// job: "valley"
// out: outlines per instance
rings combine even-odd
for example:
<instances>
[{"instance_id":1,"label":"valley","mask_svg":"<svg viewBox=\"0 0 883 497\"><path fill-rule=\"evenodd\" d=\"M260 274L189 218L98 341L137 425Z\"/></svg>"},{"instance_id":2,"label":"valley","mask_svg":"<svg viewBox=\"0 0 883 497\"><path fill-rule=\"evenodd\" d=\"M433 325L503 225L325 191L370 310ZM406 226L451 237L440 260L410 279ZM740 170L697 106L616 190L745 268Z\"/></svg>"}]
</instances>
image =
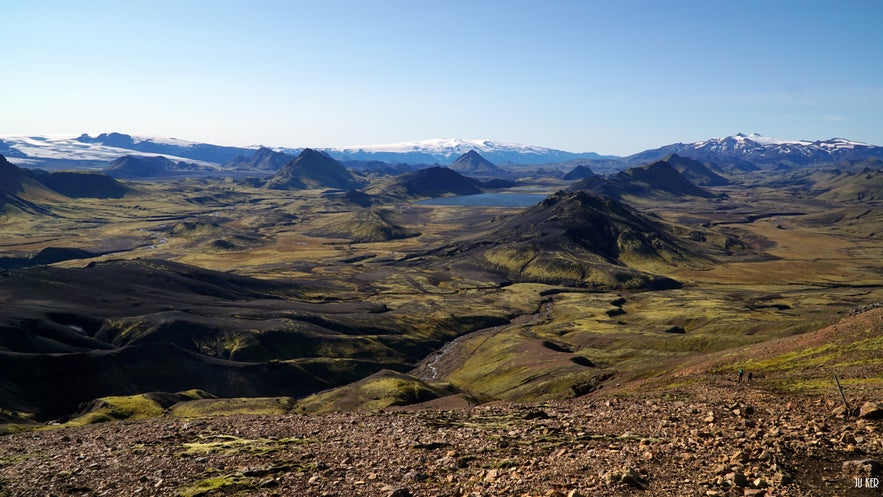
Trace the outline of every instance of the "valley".
<instances>
[{"instance_id":1,"label":"valley","mask_svg":"<svg viewBox=\"0 0 883 497\"><path fill-rule=\"evenodd\" d=\"M830 376L838 373L854 403L878 400L883 376L879 321L857 327L848 337L809 339L852 319L850 311L883 302L883 204L874 195L875 175L867 172L870 198L854 196L863 184L820 165L817 171L711 169L678 155L604 177L581 174L568 180L547 172L503 181L481 175L514 176L477 155L461 157L477 180L438 166L392 175L362 174L308 148L269 179L241 179L241 175L124 179L124 195L67 196L9 165L3 173L23 186L5 190L0 247L0 421L6 440L48 427L77 431L102 422L125 423L129 430L161 422L176 430L189 419L205 419L206 440L232 430L223 419L260 415L295 426L309 415L332 425L385 416L406 431L421 423L494 411L520 431L522 410L538 408L562 420L624 403L643 413L643 403L679 412L694 401L713 411L724 408L734 370L751 367L756 383L737 402L770 404L813 399L817 411L833 409ZM636 470L635 485L600 473L587 484L557 486L629 493L647 484L661 495L681 495L647 468ZM528 192L545 196L530 205L437 205L425 199L484 194L491 199ZM284 475L266 489L314 488L298 475L320 471L316 460L296 467L274 462L265 476ZM527 464L522 460L480 472L493 489L498 476ZM619 440L618 427L599 438L566 436L566 443L594 448L600 438ZM873 423L859 454L879 454L883 446ZM254 490L259 480L237 473L219 486ZM784 495L815 495L805 486L777 482ZM440 475L430 472L433 485L411 484L414 494L439 491ZM209 495L180 480L173 487L178 495ZM24 467L8 452L0 452L0 466ZM480 426L478 436L499 437L496 426ZM706 480L708 490L743 487ZM445 441L459 455L476 449ZM0 493L17 494L0 476ZM273 434L252 435L250 447ZM684 450L696 441L680 440L675 450ZM479 488L451 481L451 489ZM457 418L457 426L483 422ZM791 463L790 478L804 470ZM647 440L666 437L648 430ZM824 464L839 458L833 448ZM809 458L802 445L795 457ZM514 484L527 493L537 488Z\"/></svg>"}]
</instances>

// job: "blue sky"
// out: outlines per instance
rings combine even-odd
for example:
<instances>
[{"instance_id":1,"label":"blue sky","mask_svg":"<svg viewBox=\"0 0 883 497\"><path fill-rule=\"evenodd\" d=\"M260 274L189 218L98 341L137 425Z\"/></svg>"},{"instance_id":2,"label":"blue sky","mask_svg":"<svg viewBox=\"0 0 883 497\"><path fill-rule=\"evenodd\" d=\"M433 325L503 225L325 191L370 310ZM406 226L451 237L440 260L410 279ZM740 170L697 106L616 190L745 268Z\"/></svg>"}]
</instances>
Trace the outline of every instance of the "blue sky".
<instances>
[{"instance_id":1,"label":"blue sky","mask_svg":"<svg viewBox=\"0 0 883 497\"><path fill-rule=\"evenodd\" d=\"M670 143L754 132L783 139L821 139L843 137L883 145L883 2L878 0L837 2L799 1L422 1L151 1L116 2L3 2L0 8L3 74L0 78L0 133L34 134L118 131L235 145L338 147L439 138L483 138L563 149L624 155Z\"/></svg>"}]
</instances>

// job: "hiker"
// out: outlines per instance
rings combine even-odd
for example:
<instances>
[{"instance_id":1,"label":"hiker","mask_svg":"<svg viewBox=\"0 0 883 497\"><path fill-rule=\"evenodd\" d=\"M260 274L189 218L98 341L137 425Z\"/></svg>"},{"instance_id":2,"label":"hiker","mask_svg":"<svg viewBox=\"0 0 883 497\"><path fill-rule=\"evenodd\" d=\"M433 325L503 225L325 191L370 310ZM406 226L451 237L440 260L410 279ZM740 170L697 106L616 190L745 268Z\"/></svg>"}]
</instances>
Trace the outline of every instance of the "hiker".
<instances>
[{"instance_id":1,"label":"hiker","mask_svg":"<svg viewBox=\"0 0 883 497\"><path fill-rule=\"evenodd\" d=\"M744 372L744 371L741 367L738 371L737 376L738 374L738 382L741 383L743 378Z\"/></svg>"},{"instance_id":2,"label":"hiker","mask_svg":"<svg viewBox=\"0 0 883 497\"><path fill-rule=\"evenodd\" d=\"M750 384L752 380L753 376L753 372L750 372L750 370L747 374L747 384Z\"/></svg>"}]
</instances>

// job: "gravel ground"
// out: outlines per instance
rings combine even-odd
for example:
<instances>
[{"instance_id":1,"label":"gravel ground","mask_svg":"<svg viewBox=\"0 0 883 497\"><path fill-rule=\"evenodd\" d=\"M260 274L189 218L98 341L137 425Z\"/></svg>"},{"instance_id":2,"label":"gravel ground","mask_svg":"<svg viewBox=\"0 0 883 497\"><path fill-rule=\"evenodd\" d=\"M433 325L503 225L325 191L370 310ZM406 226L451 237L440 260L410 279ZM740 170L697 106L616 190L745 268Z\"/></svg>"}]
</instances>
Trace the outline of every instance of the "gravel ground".
<instances>
[{"instance_id":1,"label":"gravel ground","mask_svg":"<svg viewBox=\"0 0 883 497\"><path fill-rule=\"evenodd\" d=\"M798 398L786 399L751 388L721 384L696 387L678 398L608 399L595 397L543 404L489 404L458 410L404 410L365 414L254 416L226 416L189 420L165 417L0 436L0 496L255 495L280 496L576 496L581 495L708 496L881 496L883 489L854 488L857 476L882 478L873 463L883 461L882 421L844 415L832 400ZM866 404L865 414L874 413L872 403ZM850 460L873 462L848 464Z\"/></svg>"}]
</instances>

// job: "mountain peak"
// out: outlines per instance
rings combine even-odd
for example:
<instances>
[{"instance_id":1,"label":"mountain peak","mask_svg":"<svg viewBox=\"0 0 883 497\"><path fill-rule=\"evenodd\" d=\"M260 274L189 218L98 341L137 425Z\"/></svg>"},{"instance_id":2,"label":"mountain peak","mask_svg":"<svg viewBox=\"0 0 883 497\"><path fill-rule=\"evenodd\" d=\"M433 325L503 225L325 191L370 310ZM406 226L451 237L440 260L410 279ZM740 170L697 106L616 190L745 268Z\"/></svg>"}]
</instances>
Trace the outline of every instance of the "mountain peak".
<instances>
[{"instance_id":1,"label":"mountain peak","mask_svg":"<svg viewBox=\"0 0 883 497\"><path fill-rule=\"evenodd\" d=\"M272 189L325 188L350 189L359 186L359 181L339 162L326 154L311 148L305 148L298 156L283 167L266 182L265 187Z\"/></svg>"},{"instance_id":2,"label":"mountain peak","mask_svg":"<svg viewBox=\"0 0 883 497\"><path fill-rule=\"evenodd\" d=\"M474 149L472 149L457 158L451 165L450 168L456 171L477 174L498 173L502 170L486 159Z\"/></svg>"}]
</instances>

